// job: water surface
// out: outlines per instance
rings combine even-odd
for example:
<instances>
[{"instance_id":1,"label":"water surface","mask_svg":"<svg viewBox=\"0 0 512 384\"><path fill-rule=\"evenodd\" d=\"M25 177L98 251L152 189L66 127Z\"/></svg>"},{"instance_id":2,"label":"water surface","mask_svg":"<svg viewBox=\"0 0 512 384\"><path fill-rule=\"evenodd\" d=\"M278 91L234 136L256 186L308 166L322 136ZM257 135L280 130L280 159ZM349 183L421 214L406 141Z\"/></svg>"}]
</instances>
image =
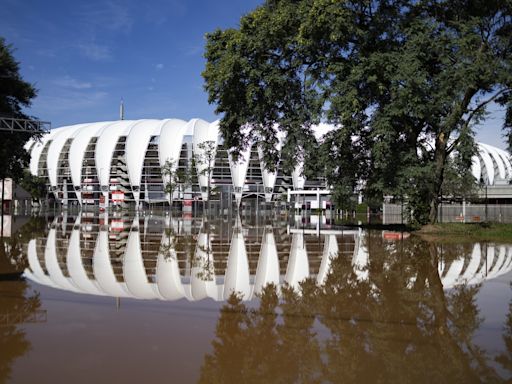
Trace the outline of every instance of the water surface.
<instances>
[{"instance_id":1,"label":"water surface","mask_svg":"<svg viewBox=\"0 0 512 384\"><path fill-rule=\"evenodd\" d=\"M256 217L206 217L188 218L151 215L95 214L90 212L33 218L12 237L4 239L0 261L0 382L26 383L37 382L284 382L504 382L512 376L512 323L510 282L512 265L512 244L426 241L406 233L329 227L314 218Z\"/></svg>"}]
</instances>

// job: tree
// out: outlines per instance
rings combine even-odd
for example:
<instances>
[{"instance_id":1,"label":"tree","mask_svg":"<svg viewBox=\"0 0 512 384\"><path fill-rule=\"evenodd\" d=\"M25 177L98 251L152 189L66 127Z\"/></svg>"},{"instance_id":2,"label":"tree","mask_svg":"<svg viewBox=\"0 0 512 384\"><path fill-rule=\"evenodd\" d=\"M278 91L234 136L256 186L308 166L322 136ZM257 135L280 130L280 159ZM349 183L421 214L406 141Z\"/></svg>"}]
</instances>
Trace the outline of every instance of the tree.
<instances>
[{"instance_id":1,"label":"tree","mask_svg":"<svg viewBox=\"0 0 512 384\"><path fill-rule=\"evenodd\" d=\"M453 156L468 170L475 149L473 126L485 118L487 108L493 101L508 106L505 128L512 144L512 74L510 70L512 46L512 8L508 0L483 1L401 0L372 1L364 0L342 1L318 0L270 0L242 18L239 29L217 30L207 35L205 85L210 102L217 105L216 112L221 113L220 130L228 147L243 148L251 138L262 141L266 164L271 170L276 162L277 130L287 133L282 155L293 163L311 149L312 125L324 119L338 128L324 138L321 157L330 183L344 196L362 182L366 196L394 195L411 197L416 222L436 222L438 204L448 159ZM251 126L251 130L241 130L240 126Z\"/></svg>"},{"instance_id":2,"label":"tree","mask_svg":"<svg viewBox=\"0 0 512 384\"><path fill-rule=\"evenodd\" d=\"M164 164L161 168L161 172L164 180L164 192L169 195L169 203L172 209L173 197L174 193L177 188L179 184L179 180L177 167L176 162L172 159L167 159Z\"/></svg>"},{"instance_id":3,"label":"tree","mask_svg":"<svg viewBox=\"0 0 512 384\"><path fill-rule=\"evenodd\" d=\"M210 201L211 185L211 179L212 179L215 160L217 146L215 141L205 141L198 144L198 151L196 151L195 155L198 166L198 174L207 177L207 200Z\"/></svg>"},{"instance_id":4,"label":"tree","mask_svg":"<svg viewBox=\"0 0 512 384\"><path fill-rule=\"evenodd\" d=\"M28 169L23 170L23 176L19 183L26 191L30 193L33 201L37 201L40 204L42 198L46 196L47 186L44 178L32 175Z\"/></svg>"},{"instance_id":5,"label":"tree","mask_svg":"<svg viewBox=\"0 0 512 384\"><path fill-rule=\"evenodd\" d=\"M28 119L30 118L23 112L23 108L29 107L37 92L33 85L24 81L19 72L19 64L13 56L13 50L11 45L6 44L5 39L0 37L0 117ZM23 170L27 165L30 157L28 153L24 148L25 143L32 137L39 135L37 133L29 132L2 132L0 143L0 180L10 176L17 182L23 175Z\"/></svg>"},{"instance_id":6,"label":"tree","mask_svg":"<svg viewBox=\"0 0 512 384\"><path fill-rule=\"evenodd\" d=\"M190 167L186 170L179 168L177 162L172 159L167 159L163 166L161 168L162 175L164 180L164 189L165 193L169 194L170 198L169 203L172 208L173 196L176 190L184 192L187 186L191 184L192 177L192 173Z\"/></svg>"}]
</instances>

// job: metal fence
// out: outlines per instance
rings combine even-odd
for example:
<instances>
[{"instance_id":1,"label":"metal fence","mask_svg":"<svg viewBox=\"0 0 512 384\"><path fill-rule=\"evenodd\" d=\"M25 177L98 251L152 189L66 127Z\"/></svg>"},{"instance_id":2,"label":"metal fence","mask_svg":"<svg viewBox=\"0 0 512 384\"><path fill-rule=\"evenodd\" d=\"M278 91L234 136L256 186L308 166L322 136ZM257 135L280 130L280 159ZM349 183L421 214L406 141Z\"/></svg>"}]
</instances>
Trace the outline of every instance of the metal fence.
<instances>
[{"instance_id":1,"label":"metal fence","mask_svg":"<svg viewBox=\"0 0 512 384\"><path fill-rule=\"evenodd\" d=\"M512 223L512 204L465 204L459 203L457 204L441 204L438 208L438 221L446 223L454 222L469 223L483 222ZM409 221L408 213L406 209L406 205L396 204L383 204L383 211L382 218L383 224L398 224L402 223L407 224Z\"/></svg>"}]
</instances>

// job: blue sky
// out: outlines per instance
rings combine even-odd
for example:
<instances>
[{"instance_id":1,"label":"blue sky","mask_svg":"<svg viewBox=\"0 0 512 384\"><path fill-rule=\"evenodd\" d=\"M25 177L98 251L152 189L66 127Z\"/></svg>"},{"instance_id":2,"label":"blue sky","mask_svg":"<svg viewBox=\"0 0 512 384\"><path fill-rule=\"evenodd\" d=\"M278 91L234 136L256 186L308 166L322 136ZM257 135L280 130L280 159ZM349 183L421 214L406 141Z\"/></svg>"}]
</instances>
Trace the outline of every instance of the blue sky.
<instances>
[{"instance_id":1,"label":"blue sky","mask_svg":"<svg viewBox=\"0 0 512 384\"><path fill-rule=\"evenodd\" d=\"M25 80L35 84L40 91L28 113L51 122L53 127L78 123L118 119L120 98L125 102L125 117L129 119L174 117L187 120L196 117L211 121L215 120L214 106L208 104L201 74L204 67L204 34L219 28L237 27L240 17L262 3L262 0L159 0L155 1L115 0L106 1L0 0L0 33L15 49L15 56L21 65L21 73ZM500 129L503 113L494 106L484 125L476 129L478 141L505 148Z\"/></svg>"},{"instance_id":2,"label":"blue sky","mask_svg":"<svg viewBox=\"0 0 512 384\"><path fill-rule=\"evenodd\" d=\"M124 99L127 119L173 117L187 119L198 117L211 121L215 120L214 107L208 104L201 74L204 67L203 49L205 33L220 28L237 27L241 16L256 7L262 1L248 0L218 0L104 1L0 0L0 33L15 49L15 57L21 64L21 73L25 80L35 84L40 91L28 113L51 122L53 127L83 122L118 119L120 98Z\"/></svg>"}]
</instances>

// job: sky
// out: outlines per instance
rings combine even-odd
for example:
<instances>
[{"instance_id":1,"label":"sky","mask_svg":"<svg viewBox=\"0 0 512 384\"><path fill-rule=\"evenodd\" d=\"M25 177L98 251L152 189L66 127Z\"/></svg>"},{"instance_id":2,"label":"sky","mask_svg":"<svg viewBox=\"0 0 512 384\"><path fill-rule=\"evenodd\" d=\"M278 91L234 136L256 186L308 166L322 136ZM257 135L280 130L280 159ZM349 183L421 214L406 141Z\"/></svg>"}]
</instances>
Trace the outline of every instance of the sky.
<instances>
[{"instance_id":1,"label":"sky","mask_svg":"<svg viewBox=\"0 0 512 384\"><path fill-rule=\"evenodd\" d=\"M36 86L38 94L27 113L42 120L51 122L52 127L81 123L119 119L119 101L124 100L126 119L169 118L216 120L215 106L208 103L201 76L205 63L204 56L205 34L219 28L237 27L241 16L257 7L264 0L112 0L106 1L0 0L0 35L15 49L14 56L19 61L22 78ZM477 140L502 148L506 147L500 128L504 113L494 104L485 123L475 128Z\"/></svg>"}]
</instances>

